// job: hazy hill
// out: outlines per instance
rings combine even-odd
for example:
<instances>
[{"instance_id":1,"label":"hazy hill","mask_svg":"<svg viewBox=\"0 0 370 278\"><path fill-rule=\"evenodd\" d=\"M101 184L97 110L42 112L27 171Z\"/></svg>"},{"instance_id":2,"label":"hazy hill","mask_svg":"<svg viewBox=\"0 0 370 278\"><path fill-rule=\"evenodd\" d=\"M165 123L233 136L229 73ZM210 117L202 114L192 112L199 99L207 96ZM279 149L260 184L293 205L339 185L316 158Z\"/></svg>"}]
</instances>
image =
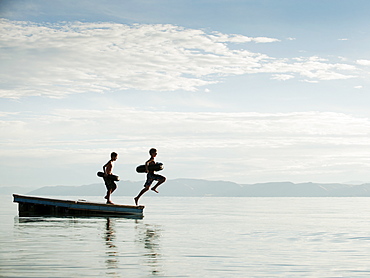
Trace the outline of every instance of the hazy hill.
<instances>
[{"instance_id":1,"label":"hazy hill","mask_svg":"<svg viewBox=\"0 0 370 278\"><path fill-rule=\"evenodd\" d=\"M334 183L329 184L307 183L275 182L242 185L236 183L224 181L211 181L196 179L176 179L174 180L169 180L159 187L160 196L182 196L186 197L209 196L242 197L347 197L370 197L370 184L353 185ZM85 196L104 196L106 191L104 183L98 183L94 184L77 186L46 186L27 193L33 195ZM143 182L119 181L117 190L113 195L120 196L136 196L139 191L143 188ZM152 191L146 194L155 195ZM16 191L12 193L22 193Z\"/></svg>"},{"instance_id":2,"label":"hazy hill","mask_svg":"<svg viewBox=\"0 0 370 278\"><path fill-rule=\"evenodd\" d=\"M328 184L306 183L302 183L296 184L289 182L274 182L270 183L265 183L249 185L244 185L242 191L243 191L242 196L253 196L258 197L262 196L267 197L327 197L346 196L344 195L352 196L351 191L354 187L354 186L342 184ZM344 192L348 192L345 195Z\"/></svg>"},{"instance_id":3,"label":"hazy hill","mask_svg":"<svg viewBox=\"0 0 370 278\"><path fill-rule=\"evenodd\" d=\"M194 179L177 179L175 180L169 180L164 184L158 188L162 196L220 196L235 196L242 186L235 183L220 181L210 181ZM28 194L35 195L49 195L72 196L95 196L104 195L106 192L105 184L101 183L86 185L78 186L47 186L28 192ZM117 196L136 196L143 187L144 182L119 181L117 190L113 193ZM153 191L149 193L155 194Z\"/></svg>"},{"instance_id":4,"label":"hazy hill","mask_svg":"<svg viewBox=\"0 0 370 278\"><path fill-rule=\"evenodd\" d=\"M25 194L27 194L30 190L30 188L29 187L11 186L8 186L4 187L0 187L0 194L5 195L10 195L14 193Z\"/></svg>"}]
</instances>

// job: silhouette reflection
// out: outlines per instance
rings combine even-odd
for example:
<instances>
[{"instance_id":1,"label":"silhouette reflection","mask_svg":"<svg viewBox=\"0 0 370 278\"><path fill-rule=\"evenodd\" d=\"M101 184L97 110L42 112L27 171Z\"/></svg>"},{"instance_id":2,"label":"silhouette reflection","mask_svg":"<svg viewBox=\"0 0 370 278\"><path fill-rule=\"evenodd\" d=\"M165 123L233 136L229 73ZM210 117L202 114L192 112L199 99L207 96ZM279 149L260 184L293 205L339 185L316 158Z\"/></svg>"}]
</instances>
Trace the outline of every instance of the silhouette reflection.
<instances>
[{"instance_id":1,"label":"silhouette reflection","mask_svg":"<svg viewBox=\"0 0 370 278\"><path fill-rule=\"evenodd\" d=\"M122 277L124 272L132 273L134 271L139 271L143 273L147 276L159 276L163 275L163 265L160 242L161 239L162 227L158 225L145 223L141 220L125 219L113 217L99 218L62 218L40 217L14 217L15 236L22 239L28 246L23 248L31 252L32 248L42 248L39 243L35 245L35 239L43 238L42 243L47 244L55 241L55 236L59 239L55 248L48 249L51 253L60 251L64 252L68 249L72 257L78 254L77 259L84 252L96 252L87 256L91 256L90 260L97 260L95 265L91 265L91 271L101 271L105 277ZM95 242L97 233L100 244L90 248L79 248ZM84 263L90 258L82 258L80 262ZM97 231L97 223L99 223L99 227ZM63 257L60 262L63 264ZM78 265L79 261L74 260ZM40 258L44 258L41 254Z\"/></svg>"},{"instance_id":2,"label":"silhouette reflection","mask_svg":"<svg viewBox=\"0 0 370 278\"><path fill-rule=\"evenodd\" d=\"M106 252L107 258L105 261L107 269L108 270L106 274L107 274L114 277L119 277L119 273L116 271L118 267L119 263L118 256L118 252L117 247L115 243L116 238L114 226L115 226L115 221L110 218L106 218L106 229L104 237L106 246L107 247Z\"/></svg>"},{"instance_id":3,"label":"silhouette reflection","mask_svg":"<svg viewBox=\"0 0 370 278\"><path fill-rule=\"evenodd\" d=\"M142 223L141 221L135 220L136 225L135 228L135 242L139 244L138 249L140 250L144 246L144 252L141 252L141 256L145 259L143 265L148 266L151 275L160 275L161 271L161 261L160 259L161 255L159 251L160 249L160 245L159 243L161 228L158 226L147 224ZM104 238L106 247L106 256L107 258L105 262L107 270L106 274L113 277L117 277L121 274L118 272L119 268L119 259L120 255L118 251L118 244L125 239L116 238L115 224L117 219L111 218L107 218L106 222Z\"/></svg>"},{"instance_id":4,"label":"silhouette reflection","mask_svg":"<svg viewBox=\"0 0 370 278\"><path fill-rule=\"evenodd\" d=\"M160 236L161 230L159 226L152 225L146 224L141 224L136 226L137 231L138 230L136 242L144 245L145 251L144 256L145 260L145 264L149 266L151 270L151 275L160 275L161 271L160 272L161 265L160 242Z\"/></svg>"}]
</instances>

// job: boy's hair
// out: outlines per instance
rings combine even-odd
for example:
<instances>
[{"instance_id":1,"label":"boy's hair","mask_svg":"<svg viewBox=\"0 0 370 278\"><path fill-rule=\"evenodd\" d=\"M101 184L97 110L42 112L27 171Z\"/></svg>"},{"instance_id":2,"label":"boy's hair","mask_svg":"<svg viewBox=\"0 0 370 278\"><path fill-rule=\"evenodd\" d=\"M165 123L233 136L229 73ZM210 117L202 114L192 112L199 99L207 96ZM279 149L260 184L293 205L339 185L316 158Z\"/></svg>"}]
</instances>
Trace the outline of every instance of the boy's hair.
<instances>
[{"instance_id":1,"label":"boy's hair","mask_svg":"<svg viewBox=\"0 0 370 278\"><path fill-rule=\"evenodd\" d=\"M151 155L157 152L158 151L154 148L151 148L149 152L150 156Z\"/></svg>"},{"instance_id":2,"label":"boy's hair","mask_svg":"<svg viewBox=\"0 0 370 278\"><path fill-rule=\"evenodd\" d=\"M116 152L112 152L111 154L111 158L116 157L117 157L118 154Z\"/></svg>"}]
</instances>

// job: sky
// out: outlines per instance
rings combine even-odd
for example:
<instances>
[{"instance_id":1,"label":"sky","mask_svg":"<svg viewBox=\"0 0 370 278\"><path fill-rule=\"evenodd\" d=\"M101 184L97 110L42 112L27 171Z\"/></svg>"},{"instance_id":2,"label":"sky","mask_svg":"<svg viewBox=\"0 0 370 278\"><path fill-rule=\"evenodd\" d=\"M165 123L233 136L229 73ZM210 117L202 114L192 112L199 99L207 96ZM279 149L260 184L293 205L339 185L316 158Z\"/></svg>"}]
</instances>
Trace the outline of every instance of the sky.
<instances>
[{"instance_id":1,"label":"sky","mask_svg":"<svg viewBox=\"0 0 370 278\"><path fill-rule=\"evenodd\" d=\"M114 151L120 154L113 170L122 180L145 181L145 175L136 173L135 168L149 158L148 150L153 147L159 151L156 160L163 163L165 168L161 173L169 179L186 178L229 181L245 184L275 181L308 182L370 182L370 18L370 2L366 0L211 0L134 0L62 0L0 0L0 187L11 186L38 187L50 185L81 185L101 182L96 174L109 159L110 153Z\"/></svg>"}]
</instances>

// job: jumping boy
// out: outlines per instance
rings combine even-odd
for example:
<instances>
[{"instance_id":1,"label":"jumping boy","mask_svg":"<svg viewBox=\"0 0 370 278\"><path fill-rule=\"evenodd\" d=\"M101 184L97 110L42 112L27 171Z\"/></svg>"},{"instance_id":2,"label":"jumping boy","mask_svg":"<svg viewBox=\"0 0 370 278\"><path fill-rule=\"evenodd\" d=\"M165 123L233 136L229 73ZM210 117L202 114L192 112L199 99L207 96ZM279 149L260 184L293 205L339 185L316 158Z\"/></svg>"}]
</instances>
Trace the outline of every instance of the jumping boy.
<instances>
[{"instance_id":1,"label":"jumping boy","mask_svg":"<svg viewBox=\"0 0 370 278\"><path fill-rule=\"evenodd\" d=\"M114 164L113 166L114 161L116 161L118 157L118 154L114 152L111 153L111 158L103 167L104 175L103 179L104 179L107 190L106 196L103 198L107 199L107 204L113 204L110 199L111 194L116 190L117 186L112 178L113 173L112 172L113 168Z\"/></svg>"},{"instance_id":2,"label":"jumping boy","mask_svg":"<svg viewBox=\"0 0 370 278\"><path fill-rule=\"evenodd\" d=\"M155 189L157 189L159 185L160 185L166 181L165 177L154 173L154 171L149 171L149 165L151 165L156 164L154 160L157 154L157 150L155 148L151 148L149 152L150 156L151 156L149 160L145 163L145 167L147 175L147 179L144 185L144 189L141 190L137 197L133 198L137 207L138 203L138 202L140 198L144 193L148 191L150 187L154 180L158 181L157 182L155 186L150 189L157 193L160 193Z\"/></svg>"}]
</instances>

